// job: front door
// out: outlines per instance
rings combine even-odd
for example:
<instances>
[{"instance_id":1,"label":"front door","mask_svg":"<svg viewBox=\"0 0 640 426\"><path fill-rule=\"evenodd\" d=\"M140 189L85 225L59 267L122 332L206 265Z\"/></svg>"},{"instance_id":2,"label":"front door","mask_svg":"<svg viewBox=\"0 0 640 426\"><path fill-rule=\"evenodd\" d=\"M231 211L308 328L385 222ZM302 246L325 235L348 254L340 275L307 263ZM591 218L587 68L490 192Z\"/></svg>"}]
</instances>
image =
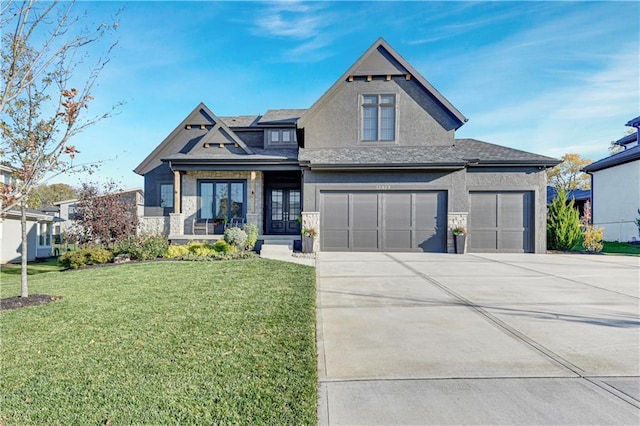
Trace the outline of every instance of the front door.
<instances>
[{"instance_id":1,"label":"front door","mask_svg":"<svg viewBox=\"0 0 640 426\"><path fill-rule=\"evenodd\" d=\"M268 189L267 198L267 213L266 222L268 234L300 234L300 229L301 197L301 192L299 188L282 187Z\"/></svg>"}]
</instances>

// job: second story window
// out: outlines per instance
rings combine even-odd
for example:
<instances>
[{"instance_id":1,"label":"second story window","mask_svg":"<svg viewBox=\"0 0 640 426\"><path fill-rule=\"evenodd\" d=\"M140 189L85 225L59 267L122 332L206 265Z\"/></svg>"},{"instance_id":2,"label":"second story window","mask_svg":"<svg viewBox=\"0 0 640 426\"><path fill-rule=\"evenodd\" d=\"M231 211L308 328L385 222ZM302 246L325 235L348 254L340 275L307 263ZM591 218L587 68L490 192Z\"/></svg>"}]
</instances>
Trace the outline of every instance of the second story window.
<instances>
[{"instance_id":1,"label":"second story window","mask_svg":"<svg viewBox=\"0 0 640 426\"><path fill-rule=\"evenodd\" d=\"M384 95L364 95L362 98L362 141L395 141L396 97L392 94L386 94Z\"/></svg>"},{"instance_id":2,"label":"second story window","mask_svg":"<svg viewBox=\"0 0 640 426\"><path fill-rule=\"evenodd\" d=\"M272 129L267 132L268 136L268 145L284 145L296 143L295 134L294 130L290 129Z\"/></svg>"}]
</instances>

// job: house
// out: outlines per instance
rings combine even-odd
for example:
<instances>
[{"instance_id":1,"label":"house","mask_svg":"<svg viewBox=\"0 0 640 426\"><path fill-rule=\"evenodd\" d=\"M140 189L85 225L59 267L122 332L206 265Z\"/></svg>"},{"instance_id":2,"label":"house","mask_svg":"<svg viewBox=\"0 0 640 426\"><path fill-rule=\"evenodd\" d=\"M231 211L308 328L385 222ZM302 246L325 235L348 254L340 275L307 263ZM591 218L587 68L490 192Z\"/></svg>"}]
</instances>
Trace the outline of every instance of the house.
<instances>
[{"instance_id":1,"label":"house","mask_svg":"<svg viewBox=\"0 0 640 426\"><path fill-rule=\"evenodd\" d=\"M468 228L468 250L475 252L544 252L546 248L546 168L559 164L559 160L473 139L455 139L455 131L468 120L383 39L377 40L308 110L276 109L257 116L219 117L202 102L134 169L145 178L145 223L147 228L166 232L172 241L207 238L222 232L225 221L234 220L257 224L261 240L299 239L301 227L317 229L316 249L327 251L411 251L450 252L454 249L451 230L456 224Z\"/></svg>"},{"instance_id":2,"label":"house","mask_svg":"<svg viewBox=\"0 0 640 426\"><path fill-rule=\"evenodd\" d=\"M38 258L47 258L52 256L53 239L52 234L54 217L50 215L37 210L27 209L27 260L32 261ZM19 262L21 258L22 249L21 214L19 209L14 209L7 212L0 217L0 264Z\"/></svg>"},{"instance_id":3,"label":"house","mask_svg":"<svg viewBox=\"0 0 640 426\"><path fill-rule=\"evenodd\" d=\"M15 184L17 180L16 173L17 169L8 165L4 164L0 164L0 184L5 185Z\"/></svg>"},{"instance_id":4,"label":"house","mask_svg":"<svg viewBox=\"0 0 640 426\"><path fill-rule=\"evenodd\" d=\"M62 220L58 223L56 223L54 235L57 236L61 236L73 229L75 222L76 206L79 199L70 199L53 203L54 207L58 209L56 216ZM129 206L131 213L137 215L138 219L142 217L144 213L144 191L140 188L134 188L132 189L128 189L118 192L123 202Z\"/></svg>"},{"instance_id":5,"label":"house","mask_svg":"<svg viewBox=\"0 0 640 426\"><path fill-rule=\"evenodd\" d=\"M635 132L620 139L615 143L625 148L621 151L595 162L583 168L583 171L591 175L592 199L592 221L595 226L604 228L604 241L618 241L622 242L637 241L639 237L639 230L635 223L636 218L640 216L638 212L640 205L640 146L638 142L638 134L640 130L640 116L628 121L625 125L635 128Z\"/></svg>"},{"instance_id":6,"label":"house","mask_svg":"<svg viewBox=\"0 0 640 426\"><path fill-rule=\"evenodd\" d=\"M581 218L584 216L586 204L590 202L591 196L591 190L587 189L574 189L567 192L567 200L569 201L573 200L574 204L574 208L577 209ZM551 204L557 195L557 189L553 186L547 186L547 205Z\"/></svg>"}]
</instances>

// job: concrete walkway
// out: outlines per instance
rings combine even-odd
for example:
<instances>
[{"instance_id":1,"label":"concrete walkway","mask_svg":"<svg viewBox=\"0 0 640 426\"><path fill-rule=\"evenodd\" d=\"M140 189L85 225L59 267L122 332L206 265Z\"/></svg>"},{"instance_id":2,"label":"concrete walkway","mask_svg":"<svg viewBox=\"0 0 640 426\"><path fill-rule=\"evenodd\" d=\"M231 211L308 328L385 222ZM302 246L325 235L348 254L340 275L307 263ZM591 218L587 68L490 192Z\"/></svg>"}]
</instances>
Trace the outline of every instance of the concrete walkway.
<instances>
[{"instance_id":1,"label":"concrete walkway","mask_svg":"<svg viewBox=\"0 0 640 426\"><path fill-rule=\"evenodd\" d=\"M640 424L640 258L627 257L572 255L466 255L403 253L320 253L317 260L318 292L319 424L528 424Z\"/></svg>"}]
</instances>

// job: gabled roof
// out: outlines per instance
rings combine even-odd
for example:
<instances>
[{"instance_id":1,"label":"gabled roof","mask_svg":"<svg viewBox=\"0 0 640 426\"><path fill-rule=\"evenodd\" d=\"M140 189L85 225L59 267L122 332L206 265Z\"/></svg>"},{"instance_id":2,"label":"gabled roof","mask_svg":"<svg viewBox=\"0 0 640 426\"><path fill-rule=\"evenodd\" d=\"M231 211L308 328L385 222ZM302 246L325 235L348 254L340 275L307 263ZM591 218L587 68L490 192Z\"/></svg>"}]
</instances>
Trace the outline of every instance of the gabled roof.
<instances>
[{"instance_id":1,"label":"gabled roof","mask_svg":"<svg viewBox=\"0 0 640 426\"><path fill-rule=\"evenodd\" d=\"M291 124L295 124L298 120L307 110L305 109L270 109L262 116L258 122L258 124L263 125Z\"/></svg>"},{"instance_id":2,"label":"gabled roof","mask_svg":"<svg viewBox=\"0 0 640 426\"><path fill-rule=\"evenodd\" d=\"M579 189L570 190L567 194L567 200L583 201L590 200L591 196L591 190ZM547 205L553 202L557 195L557 189L553 186L547 186Z\"/></svg>"},{"instance_id":3,"label":"gabled roof","mask_svg":"<svg viewBox=\"0 0 640 426\"><path fill-rule=\"evenodd\" d=\"M463 125L468 119L459 111L382 38L379 38L310 108L302 116L298 122L299 127L304 127L307 120L314 115L317 110L339 89L349 76L354 75L367 75L373 73L381 75L385 74L392 75L398 75L409 74L418 81L421 86L442 105L442 107L458 120L460 124L456 129Z\"/></svg>"},{"instance_id":4,"label":"gabled roof","mask_svg":"<svg viewBox=\"0 0 640 426\"><path fill-rule=\"evenodd\" d=\"M247 154L252 154L253 152L234 132L202 102L164 139L164 141L157 146L133 172L143 175L161 164L163 157L169 156L180 152L186 154L198 146L211 141L216 138L221 134L228 142L236 144ZM194 126L187 130L186 126Z\"/></svg>"},{"instance_id":5,"label":"gabled roof","mask_svg":"<svg viewBox=\"0 0 640 426\"><path fill-rule=\"evenodd\" d=\"M240 116L219 117L228 127L232 128L236 128L243 127L241 128L249 127L253 127L257 124L261 117L260 115L244 115Z\"/></svg>"},{"instance_id":6,"label":"gabled roof","mask_svg":"<svg viewBox=\"0 0 640 426\"><path fill-rule=\"evenodd\" d=\"M407 147L393 146L389 147L363 146L347 148L300 149L299 159L302 164L314 168L384 168L388 167L399 168L462 168L466 166L476 167L483 166L519 166L552 167L559 163L557 159L472 139L456 139L454 144L446 146L433 146Z\"/></svg>"},{"instance_id":7,"label":"gabled roof","mask_svg":"<svg viewBox=\"0 0 640 426\"><path fill-rule=\"evenodd\" d=\"M634 131L634 133L627 135L620 139L615 142L615 144L623 146L637 141L638 137L638 133Z\"/></svg>"},{"instance_id":8,"label":"gabled roof","mask_svg":"<svg viewBox=\"0 0 640 426\"><path fill-rule=\"evenodd\" d=\"M627 121L626 126L635 127L637 127L636 128L640 126L640 116L639 116L632 119L628 122Z\"/></svg>"},{"instance_id":9,"label":"gabled roof","mask_svg":"<svg viewBox=\"0 0 640 426\"><path fill-rule=\"evenodd\" d=\"M637 145L630 148L590 164L583 168L582 171L589 173L591 173L608 168L628 163L634 161L640 160L640 145Z\"/></svg>"}]
</instances>

